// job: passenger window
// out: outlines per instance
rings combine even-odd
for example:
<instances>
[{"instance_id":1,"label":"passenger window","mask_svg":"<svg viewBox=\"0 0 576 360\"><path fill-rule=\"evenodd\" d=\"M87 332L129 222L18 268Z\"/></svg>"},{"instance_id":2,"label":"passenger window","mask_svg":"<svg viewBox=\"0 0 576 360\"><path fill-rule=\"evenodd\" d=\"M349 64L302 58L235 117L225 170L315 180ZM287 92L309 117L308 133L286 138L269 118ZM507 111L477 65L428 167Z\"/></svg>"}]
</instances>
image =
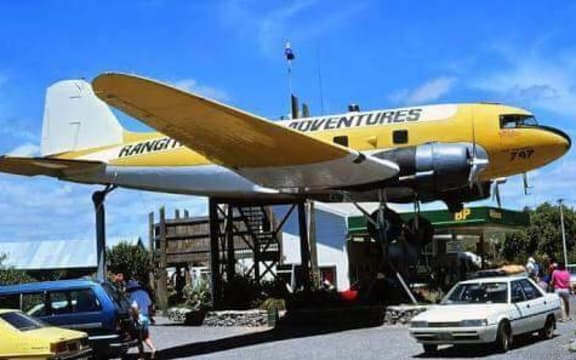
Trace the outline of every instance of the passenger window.
<instances>
[{"instance_id":1,"label":"passenger window","mask_svg":"<svg viewBox=\"0 0 576 360\"><path fill-rule=\"evenodd\" d=\"M527 280L521 280L521 285L523 289L526 296L527 300L530 300L538 298L542 296L541 292L531 283Z\"/></svg>"},{"instance_id":2,"label":"passenger window","mask_svg":"<svg viewBox=\"0 0 576 360\"><path fill-rule=\"evenodd\" d=\"M337 136L333 138L333 142L336 144L342 145L343 146L348 147L349 143L348 140L348 136Z\"/></svg>"},{"instance_id":3,"label":"passenger window","mask_svg":"<svg viewBox=\"0 0 576 360\"><path fill-rule=\"evenodd\" d=\"M1 295L0 298L0 308L5 309L15 309L20 310L20 294L14 294L10 295Z\"/></svg>"},{"instance_id":4,"label":"passenger window","mask_svg":"<svg viewBox=\"0 0 576 360\"><path fill-rule=\"evenodd\" d=\"M511 299L512 303L516 303L525 301L526 300L522 287L519 282L520 281L513 281L511 285Z\"/></svg>"},{"instance_id":5,"label":"passenger window","mask_svg":"<svg viewBox=\"0 0 576 360\"><path fill-rule=\"evenodd\" d=\"M22 295L22 305L21 309L25 314L36 317L43 316L47 315L47 312L45 298L45 293L26 293Z\"/></svg>"},{"instance_id":6,"label":"passenger window","mask_svg":"<svg viewBox=\"0 0 576 360\"><path fill-rule=\"evenodd\" d=\"M54 315L71 313L72 311L68 292L50 292L49 295L49 300L51 308L52 314Z\"/></svg>"},{"instance_id":7,"label":"passenger window","mask_svg":"<svg viewBox=\"0 0 576 360\"><path fill-rule=\"evenodd\" d=\"M88 312L101 310L101 306L92 289L83 289L79 290L75 290L70 292L70 299L72 307L72 312Z\"/></svg>"},{"instance_id":8,"label":"passenger window","mask_svg":"<svg viewBox=\"0 0 576 360\"><path fill-rule=\"evenodd\" d=\"M397 130L393 131L393 143L396 144L404 144L408 143L408 131L406 130Z\"/></svg>"}]
</instances>

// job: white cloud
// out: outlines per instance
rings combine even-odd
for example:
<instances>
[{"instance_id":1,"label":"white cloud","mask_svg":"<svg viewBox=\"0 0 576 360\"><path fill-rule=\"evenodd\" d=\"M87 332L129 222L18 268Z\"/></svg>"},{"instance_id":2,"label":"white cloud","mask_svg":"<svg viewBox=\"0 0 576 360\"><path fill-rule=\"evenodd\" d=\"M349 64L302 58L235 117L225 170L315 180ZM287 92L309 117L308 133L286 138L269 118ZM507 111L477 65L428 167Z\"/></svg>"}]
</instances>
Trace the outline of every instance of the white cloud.
<instances>
[{"instance_id":1,"label":"white cloud","mask_svg":"<svg viewBox=\"0 0 576 360\"><path fill-rule=\"evenodd\" d=\"M198 83L195 79L191 79L183 79L177 80L172 82L173 85L186 91L193 92L211 99L217 100L222 102L226 102L230 101L230 97L226 91L218 88Z\"/></svg>"},{"instance_id":2,"label":"white cloud","mask_svg":"<svg viewBox=\"0 0 576 360\"><path fill-rule=\"evenodd\" d=\"M7 155L12 156L27 157L31 157L36 156L39 154L40 148L38 145L30 143L26 143L21 145L20 145L15 148L8 153Z\"/></svg>"},{"instance_id":3,"label":"white cloud","mask_svg":"<svg viewBox=\"0 0 576 360\"><path fill-rule=\"evenodd\" d=\"M523 56L506 56L506 66L501 70L482 75L471 84L473 88L489 92L499 97L501 101L506 101L543 109L558 114L572 116L576 116L576 61L573 60L573 56L556 56L552 57L535 53Z\"/></svg>"},{"instance_id":4,"label":"white cloud","mask_svg":"<svg viewBox=\"0 0 576 360\"><path fill-rule=\"evenodd\" d=\"M443 76L432 79L412 90L407 89L403 89L389 96L389 99L394 102L405 104L420 104L437 100L451 91L457 80L455 77Z\"/></svg>"}]
</instances>

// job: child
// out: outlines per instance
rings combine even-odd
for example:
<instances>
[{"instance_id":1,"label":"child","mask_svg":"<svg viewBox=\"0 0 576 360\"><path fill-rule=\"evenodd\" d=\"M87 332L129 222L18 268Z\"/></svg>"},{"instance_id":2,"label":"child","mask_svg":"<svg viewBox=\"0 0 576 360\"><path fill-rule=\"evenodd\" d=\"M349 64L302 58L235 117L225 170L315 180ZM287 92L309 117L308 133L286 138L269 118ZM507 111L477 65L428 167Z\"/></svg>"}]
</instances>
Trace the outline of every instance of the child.
<instances>
[{"instance_id":1,"label":"child","mask_svg":"<svg viewBox=\"0 0 576 360\"><path fill-rule=\"evenodd\" d=\"M136 329L138 329L138 334L139 342L138 346L139 352L139 356L142 357L144 352L142 342L145 342L151 351L151 359L155 358L156 349L150 338L149 333L149 329L150 321L148 317L141 313L140 313L138 305L136 302L132 302L131 307L131 315L136 325Z\"/></svg>"}]
</instances>

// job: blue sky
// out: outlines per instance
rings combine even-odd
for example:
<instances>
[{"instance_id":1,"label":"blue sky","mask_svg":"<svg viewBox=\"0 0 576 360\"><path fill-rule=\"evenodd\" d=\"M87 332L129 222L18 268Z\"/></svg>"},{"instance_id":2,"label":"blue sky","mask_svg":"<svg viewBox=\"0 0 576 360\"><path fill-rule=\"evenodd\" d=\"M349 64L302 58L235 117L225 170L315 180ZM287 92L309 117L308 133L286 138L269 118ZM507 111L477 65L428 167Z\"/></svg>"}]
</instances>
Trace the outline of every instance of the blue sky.
<instances>
[{"instance_id":1,"label":"blue sky","mask_svg":"<svg viewBox=\"0 0 576 360\"><path fill-rule=\"evenodd\" d=\"M575 138L576 132L576 49L574 45L576 2L559 0L552 6L545 2L509 1L464 2L460 1L245 1L68 1L50 2L13 0L0 3L0 153L31 155L38 150L45 88L55 81L73 78L91 79L103 71L125 71L164 80L273 119L287 112L288 86L283 51L284 40L291 40L297 58L294 63L294 88L316 114L343 111L348 103L359 103L364 110L412 104L477 101L499 101L531 109L541 123L562 128ZM50 179L0 175L0 240L93 238L93 216L90 195L97 187L65 183ZM108 232L110 237L147 236L146 214L164 204L168 209L187 208L198 214L205 213L205 201L199 198L117 190L108 200ZM576 161L573 151L555 164L531 173L532 195L524 196L520 179L510 179L502 189L505 207L520 208L564 197L570 207L576 203L572 190ZM122 117L123 125L132 130L146 130L138 121ZM320 100L319 72L322 79L323 109Z\"/></svg>"}]
</instances>

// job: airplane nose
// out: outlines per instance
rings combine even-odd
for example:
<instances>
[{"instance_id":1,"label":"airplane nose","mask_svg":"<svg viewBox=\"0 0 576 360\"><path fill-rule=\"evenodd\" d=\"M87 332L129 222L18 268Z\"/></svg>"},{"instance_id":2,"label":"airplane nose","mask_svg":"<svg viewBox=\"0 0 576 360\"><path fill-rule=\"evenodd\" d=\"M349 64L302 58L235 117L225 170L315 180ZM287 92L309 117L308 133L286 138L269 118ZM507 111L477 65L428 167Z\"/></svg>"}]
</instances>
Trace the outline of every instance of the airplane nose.
<instances>
[{"instance_id":1,"label":"airplane nose","mask_svg":"<svg viewBox=\"0 0 576 360\"><path fill-rule=\"evenodd\" d=\"M548 147L553 149L557 151L561 157L563 155L570 149L571 145L571 138L564 132L556 128L551 127L547 126L541 126L542 129L547 131L549 135L546 142Z\"/></svg>"}]
</instances>

